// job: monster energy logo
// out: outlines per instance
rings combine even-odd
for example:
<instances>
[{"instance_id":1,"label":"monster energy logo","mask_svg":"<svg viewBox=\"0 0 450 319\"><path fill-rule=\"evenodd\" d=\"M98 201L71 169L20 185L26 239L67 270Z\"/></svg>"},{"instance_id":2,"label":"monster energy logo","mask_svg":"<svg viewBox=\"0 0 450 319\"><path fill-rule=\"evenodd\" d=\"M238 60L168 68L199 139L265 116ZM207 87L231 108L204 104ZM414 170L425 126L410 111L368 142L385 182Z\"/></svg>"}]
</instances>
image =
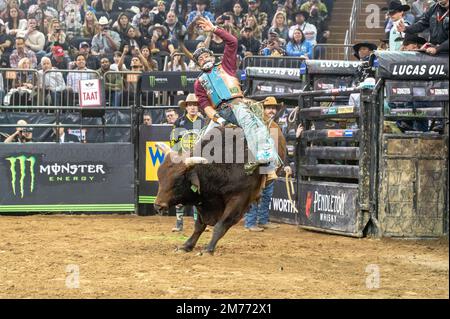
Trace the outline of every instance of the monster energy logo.
<instances>
[{"instance_id":1,"label":"monster energy logo","mask_svg":"<svg viewBox=\"0 0 450 319\"><path fill-rule=\"evenodd\" d=\"M187 85L187 76L185 75L181 75L181 83L182 87L186 87Z\"/></svg>"},{"instance_id":2,"label":"monster energy logo","mask_svg":"<svg viewBox=\"0 0 450 319\"><path fill-rule=\"evenodd\" d=\"M30 178L30 193L34 192L35 177L34 166L35 168L36 158L33 156L27 157L23 155L22 156L12 157L5 158L10 162L11 180L12 190L14 195L16 195L16 179L19 178L20 194L22 199L24 196L24 189L25 179L27 175L26 164L30 162L29 168ZM18 162L20 170L18 175L16 169L16 162Z\"/></svg>"},{"instance_id":3,"label":"monster energy logo","mask_svg":"<svg viewBox=\"0 0 450 319\"><path fill-rule=\"evenodd\" d=\"M156 77L154 76L149 76L149 84L151 87L155 87L156 83Z\"/></svg>"}]
</instances>

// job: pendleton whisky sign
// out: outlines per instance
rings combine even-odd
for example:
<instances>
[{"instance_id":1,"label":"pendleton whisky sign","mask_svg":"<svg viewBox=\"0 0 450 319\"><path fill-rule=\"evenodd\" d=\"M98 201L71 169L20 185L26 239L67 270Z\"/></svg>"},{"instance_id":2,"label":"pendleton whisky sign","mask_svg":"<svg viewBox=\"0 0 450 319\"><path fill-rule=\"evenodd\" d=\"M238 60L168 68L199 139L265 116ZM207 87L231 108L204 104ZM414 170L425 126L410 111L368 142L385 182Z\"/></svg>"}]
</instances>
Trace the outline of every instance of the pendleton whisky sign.
<instances>
[{"instance_id":1,"label":"pendleton whisky sign","mask_svg":"<svg viewBox=\"0 0 450 319\"><path fill-rule=\"evenodd\" d=\"M4 144L0 149L0 212L62 211L134 211L134 185L133 180L134 166L132 145L127 143L115 144Z\"/></svg>"}]
</instances>

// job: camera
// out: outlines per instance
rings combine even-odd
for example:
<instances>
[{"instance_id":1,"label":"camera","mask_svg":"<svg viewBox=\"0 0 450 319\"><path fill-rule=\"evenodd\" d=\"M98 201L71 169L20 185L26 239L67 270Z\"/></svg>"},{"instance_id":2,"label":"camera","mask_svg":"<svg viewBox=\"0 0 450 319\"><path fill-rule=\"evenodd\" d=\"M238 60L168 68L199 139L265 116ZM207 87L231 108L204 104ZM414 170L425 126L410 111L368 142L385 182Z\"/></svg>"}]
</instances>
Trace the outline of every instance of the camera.
<instances>
[{"instance_id":1,"label":"camera","mask_svg":"<svg viewBox=\"0 0 450 319\"><path fill-rule=\"evenodd\" d=\"M32 128L26 127L22 129L21 132L24 133L31 133L32 132Z\"/></svg>"},{"instance_id":2,"label":"camera","mask_svg":"<svg viewBox=\"0 0 450 319\"><path fill-rule=\"evenodd\" d=\"M56 34L57 33L60 33L62 31L59 27L58 29L55 29Z\"/></svg>"},{"instance_id":3,"label":"camera","mask_svg":"<svg viewBox=\"0 0 450 319\"><path fill-rule=\"evenodd\" d=\"M223 20L230 20L230 17L227 15L222 15L221 18Z\"/></svg>"}]
</instances>

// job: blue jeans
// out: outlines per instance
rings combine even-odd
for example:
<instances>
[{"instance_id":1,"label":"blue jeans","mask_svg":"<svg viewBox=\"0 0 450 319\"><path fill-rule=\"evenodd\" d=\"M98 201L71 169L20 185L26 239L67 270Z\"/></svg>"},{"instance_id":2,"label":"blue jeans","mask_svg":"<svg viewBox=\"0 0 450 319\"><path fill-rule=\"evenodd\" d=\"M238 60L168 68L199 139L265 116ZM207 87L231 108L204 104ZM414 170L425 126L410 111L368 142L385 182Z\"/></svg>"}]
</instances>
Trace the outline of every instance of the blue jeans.
<instances>
[{"instance_id":1,"label":"blue jeans","mask_svg":"<svg viewBox=\"0 0 450 319\"><path fill-rule=\"evenodd\" d=\"M270 202L273 194L274 188L274 181L267 186L263 189L262 194L261 200L258 204L254 203L244 217L245 219L245 227L248 228L253 227L259 224L263 225L269 223L269 212Z\"/></svg>"}]
</instances>

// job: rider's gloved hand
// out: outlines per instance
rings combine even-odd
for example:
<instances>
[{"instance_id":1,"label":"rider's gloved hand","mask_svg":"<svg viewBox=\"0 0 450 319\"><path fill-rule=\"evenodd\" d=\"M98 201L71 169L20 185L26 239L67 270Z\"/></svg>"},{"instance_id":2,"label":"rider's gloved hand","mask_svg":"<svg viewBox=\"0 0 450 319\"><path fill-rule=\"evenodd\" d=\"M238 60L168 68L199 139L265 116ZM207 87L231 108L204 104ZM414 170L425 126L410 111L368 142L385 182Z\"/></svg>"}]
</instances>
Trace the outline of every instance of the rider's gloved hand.
<instances>
[{"instance_id":1,"label":"rider's gloved hand","mask_svg":"<svg viewBox=\"0 0 450 319\"><path fill-rule=\"evenodd\" d=\"M214 121L223 127L225 127L228 123L223 117L218 114L220 113L216 113L214 116Z\"/></svg>"}]
</instances>

